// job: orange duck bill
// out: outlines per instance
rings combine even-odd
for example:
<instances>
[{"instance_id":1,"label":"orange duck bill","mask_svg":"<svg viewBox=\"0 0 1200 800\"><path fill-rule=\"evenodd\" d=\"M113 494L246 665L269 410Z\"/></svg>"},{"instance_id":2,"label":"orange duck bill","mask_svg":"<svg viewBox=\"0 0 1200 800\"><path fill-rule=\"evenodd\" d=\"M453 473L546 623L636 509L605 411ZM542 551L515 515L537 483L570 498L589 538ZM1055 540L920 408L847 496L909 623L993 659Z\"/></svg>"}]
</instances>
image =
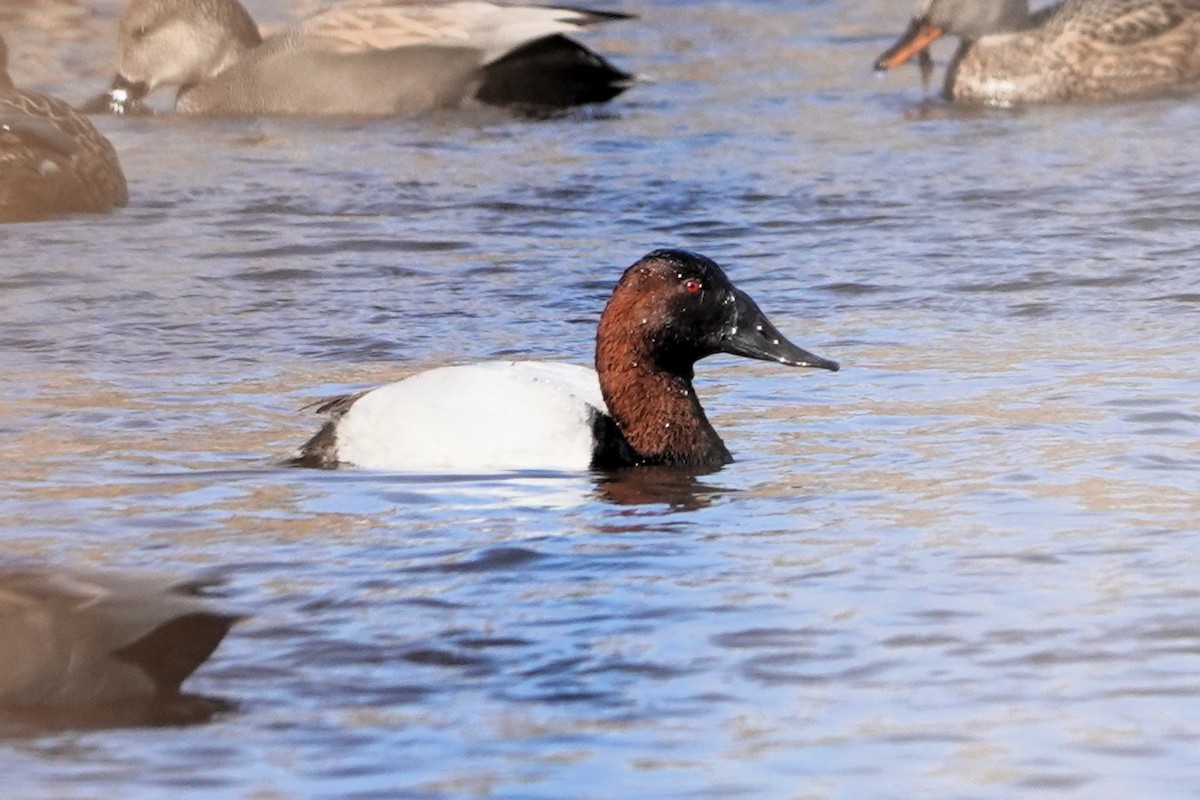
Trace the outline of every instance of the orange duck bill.
<instances>
[{"instance_id":1,"label":"orange duck bill","mask_svg":"<svg viewBox=\"0 0 1200 800\"><path fill-rule=\"evenodd\" d=\"M945 30L922 19L914 19L899 40L876 60L873 68L877 71L884 71L902 65L924 50L937 39L944 35Z\"/></svg>"}]
</instances>

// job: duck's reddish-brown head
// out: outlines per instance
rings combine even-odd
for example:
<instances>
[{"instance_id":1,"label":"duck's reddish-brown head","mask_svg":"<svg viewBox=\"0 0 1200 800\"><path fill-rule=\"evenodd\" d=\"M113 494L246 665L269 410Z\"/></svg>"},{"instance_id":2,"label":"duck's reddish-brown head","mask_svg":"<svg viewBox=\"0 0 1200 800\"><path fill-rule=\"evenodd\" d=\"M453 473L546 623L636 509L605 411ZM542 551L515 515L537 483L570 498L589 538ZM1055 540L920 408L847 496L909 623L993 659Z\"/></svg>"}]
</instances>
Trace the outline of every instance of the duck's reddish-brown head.
<instances>
[{"instance_id":1,"label":"duck's reddish-brown head","mask_svg":"<svg viewBox=\"0 0 1200 800\"><path fill-rule=\"evenodd\" d=\"M720 352L795 366L838 370L838 364L796 346L778 331L748 294L736 288L714 260L685 250L664 249L651 252L627 269L614 290L602 316L597 335L597 367L603 374L602 355L605 351L633 353L652 360L658 368L691 378L695 361Z\"/></svg>"}]
</instances>

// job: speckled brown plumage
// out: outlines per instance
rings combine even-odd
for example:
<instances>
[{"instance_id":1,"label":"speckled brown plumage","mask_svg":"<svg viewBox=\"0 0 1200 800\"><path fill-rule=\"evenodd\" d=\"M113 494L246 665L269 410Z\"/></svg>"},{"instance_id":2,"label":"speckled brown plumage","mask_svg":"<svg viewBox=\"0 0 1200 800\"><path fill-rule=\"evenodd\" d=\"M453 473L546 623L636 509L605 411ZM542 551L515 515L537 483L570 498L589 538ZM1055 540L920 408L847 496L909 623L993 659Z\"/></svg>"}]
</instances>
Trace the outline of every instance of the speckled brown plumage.
<instances>
[{"instance_id":1,"label":"speckled brown plumage","mask_svg":"<svg viewBox=\"0 0 1200 800\"><path fill-rule=\"evenodd\" d=\"M1021 103L1040 102L1103 101L1146 96L1195 87L1200 81L1200 0L1071 0L1042 15L1042 24L1003 40L985 38L971 46L963 45L948 72L946 92L954 101L991 102L996 99ZM1001 83L1010 84L1011 89L998 88Z\"/></svg>"},{"instance_id":2,"label":"speckled brown plumage","mask_svg":"<svg viewBox=\"0 0 1200 800\"><path fill-rule=\"evenodd\" d=\"M1200 0L1068 0L1030 14L1026 0L929 0L918 9L910 34L923 26L930 41L943 33L960 36L963 40L947 71L943 94L955 102L995 105L1074 102L1099 102L1148 97L1200 88ZM877 65L880 69L896 66L919 51L911 48L901 57L893 47Z\"/></svg>"},{"instance_id":3,"label":"speckled brown plumage","mask_svg":"<svg viewBox=\"0 0 1200 800\"><path fill-rule=\"evenodd\" d=\"M7 72L7 53L4 43L0 38L0 222L29 221L74 212L105 212L128 201L126 182L113 147L88 120L62 101L39 93L15 88Z\"/></svg>"}]
</instances>

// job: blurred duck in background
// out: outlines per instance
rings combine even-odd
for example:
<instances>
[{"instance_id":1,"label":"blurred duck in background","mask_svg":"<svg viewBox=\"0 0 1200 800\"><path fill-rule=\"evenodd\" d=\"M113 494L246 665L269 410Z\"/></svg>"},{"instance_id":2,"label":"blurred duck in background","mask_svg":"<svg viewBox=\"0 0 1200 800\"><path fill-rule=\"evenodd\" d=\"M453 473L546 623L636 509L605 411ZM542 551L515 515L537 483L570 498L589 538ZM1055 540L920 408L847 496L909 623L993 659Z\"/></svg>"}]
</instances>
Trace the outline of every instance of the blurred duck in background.
<instances>
[{"instance_id":1,"label":"blurred duck in background","mask_svg":"<svg viewBox=\"0 0 1200 800\"><path fill-rule=\"evenodd\" d=\"M537 112L606 101L626 90L633 78L567 35L597 24L628 17L622 14L573 8L497 4L475 0L436 4L384 1L349 2L317 12L264 39L257 25L237 0L132 0L119 19L118 72L109 93L90 105L119 113L137 109L138 101L161 86L178 87L174 108L181 113L219 115L370 115L415 114L459 105L467 100Z\"/></svg>"},{"instance_id":2,"label":"blurred duck in background","mask_svg":"<svg viewBox=\"0 0 1200 800\"><path fill-rule=\"evenodd\" d=\"M128 196L125 178L113 147L88 120L62 101L39 93L16 89L7 71L7 50L4 40L0 37L0 222L32 221L75 212L105 212L127 203Z\"/></svg>"},{"instance_id":3,"label":"blurred duck in background","mask_svg":"<svg viewBox=\"0 0 1200 800\"><path fill-rule=\"evenodd\" d=\"M0 566L0 711L73 711L168 702L179 699L181 683L211 655L238 617L216 609L199 593L207 582L189 582L161 576Z\"/></svg>"},{"instance_id":4,"label":"blurred duck in background","mask_svg":"<svg viewBox=\"0 0 1200 800\"><path fill-rule=\"evenodd\" d=\"M878 71L894 68L917 56L926 64L930 44L945 34L958 36L962 41L946 72L944 96L955 102L1000 106L1081 101L1101 102L1153 96L1200 87L1200 0L1066 0L1031 14L1027 0L919 0L913 19L904 35L874 63Z\"/></svg>"}]
</instances>

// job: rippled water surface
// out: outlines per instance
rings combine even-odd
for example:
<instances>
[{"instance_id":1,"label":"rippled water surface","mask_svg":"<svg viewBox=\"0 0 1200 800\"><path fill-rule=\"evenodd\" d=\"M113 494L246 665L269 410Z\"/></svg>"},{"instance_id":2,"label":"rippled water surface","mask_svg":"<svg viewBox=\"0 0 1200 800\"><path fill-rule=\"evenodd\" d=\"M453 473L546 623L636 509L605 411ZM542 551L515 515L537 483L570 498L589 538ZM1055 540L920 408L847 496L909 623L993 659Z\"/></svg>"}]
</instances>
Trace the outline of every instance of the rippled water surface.
<instances>
[{"instance_id":1,"label":"rippled water surface","mask_svg":"<svg viewBox=\"0 0 1200 800\"><path fill-rule=\"evenodd\" d=\"M1111 106L964 114L924 105L915 69L874 79L868 65L904 25L907 3L727 1L611 5L642 18L598 31L587 41L650 79L601 111L538 122L473 111L408 121L98 119L124 161L133 202L117 214L1 228L0 539L9 555L67 564L213 571L225 577L224 602L248 615L188 686L235 705L206 725L25 735L0 745L6 792L15 797L873 797L1187 797L1200 783L1200 161L1200 105L1195 97ZM685 246L715 257L793 340L844 365L837 375L713 357L698 367L699 393L738 462L712 475L415 476L294 470L278 464L320 424L306 403L440 364L513 356L589 362L596 318L620 270L654 246ZM17 82L82 100L106 84L116 6L2 6ZM257 2L255 15L278 22L290 8Z\"/></svg>"}]
</instances>

